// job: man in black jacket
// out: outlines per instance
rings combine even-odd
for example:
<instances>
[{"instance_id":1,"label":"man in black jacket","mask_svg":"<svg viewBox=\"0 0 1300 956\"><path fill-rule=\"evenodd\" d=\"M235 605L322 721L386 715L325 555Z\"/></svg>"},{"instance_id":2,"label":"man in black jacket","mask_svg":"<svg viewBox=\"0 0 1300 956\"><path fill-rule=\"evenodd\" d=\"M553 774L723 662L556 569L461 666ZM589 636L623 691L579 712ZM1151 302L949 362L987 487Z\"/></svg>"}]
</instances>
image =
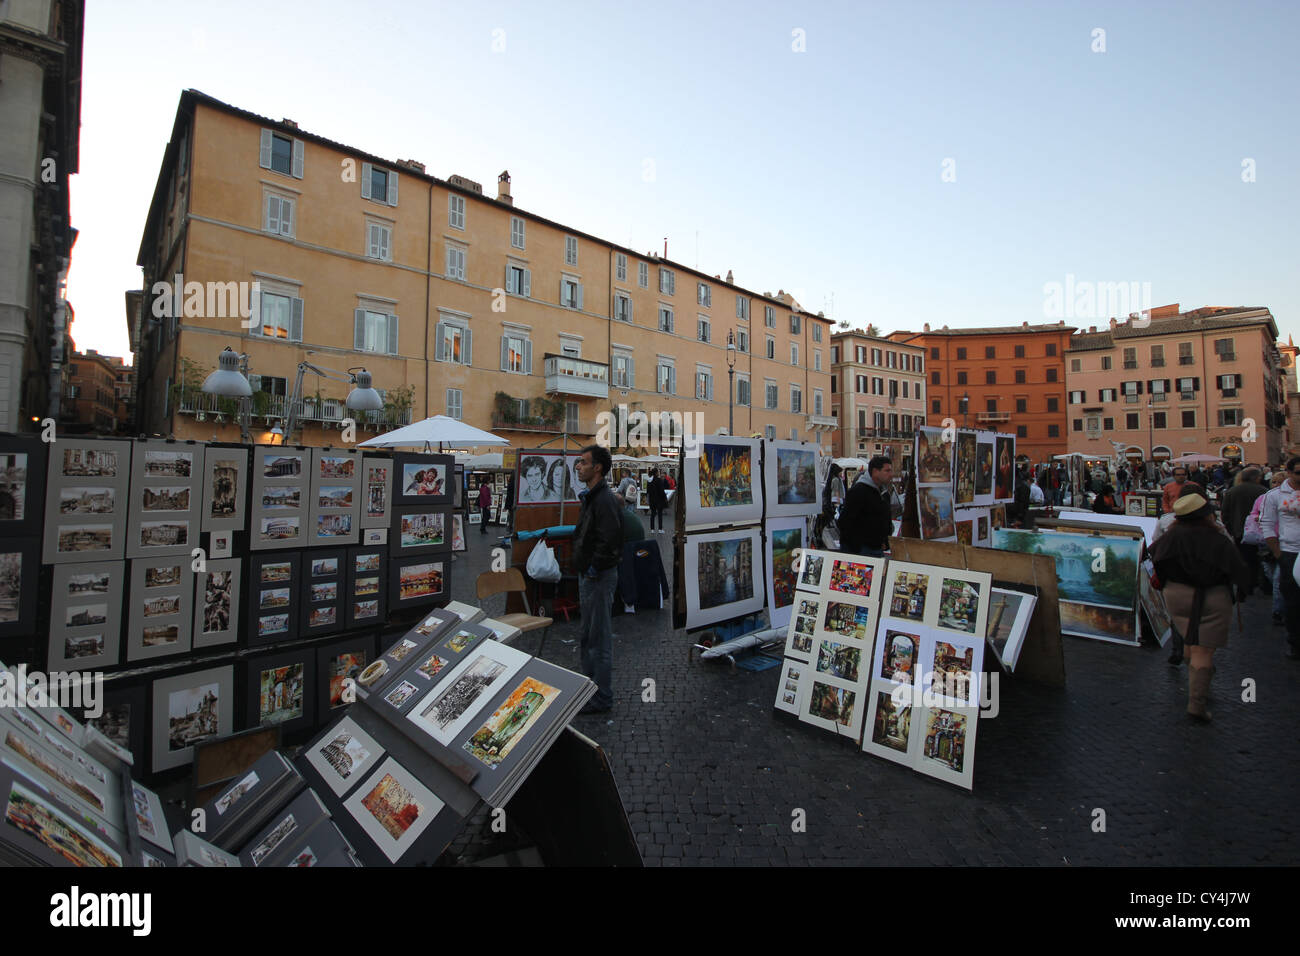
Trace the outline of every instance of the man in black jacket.
<instances>
[{"instance_id":1,"label":"man in black jacket","mask_svg":"<svg viewBox=\"0 0 1300 956\"><path fill-rule=\"evenodd\" d=\"M867 477L860 477L846 496L838 521L841 538L841 549L846 552L881 557L887 547L892 528L891 498L892 490L892 461L885 456L875 456L868 462Z\"/></svg>"},{"instance_id":2,"label":"man in black jacket","mask_svg":"<svg viewBox=\"0 0 1300 956\"><path fill-rule=\"evenodd\" d=\"M583 673L598 684L598 691L580 713L602 713L610 710L613 704L612 681L612 632L611 611L618 580L618 567L622 559L623 526L621 506L606 482L606 476L612 465L610 451L595 444L582 449L575 469L578 480L587 487L578 493L582 502L573 540L573 563L579 574L579 597L581 621L581 664Z\"/></svg>"},{"instance_id":3,"label":"man in black jacket","mask_svg":"<svg viewBox=\"0 0 1300 956\"><path fill-rule=\"evenodd\" d=\"M663 477L659 475L657 469L651 469L651 479L648 489L648 502L650 514L650 531L656 531L656 521L658 525L658 532L662 533L664 529L664 512L667 506L667 487Z\"/></svg>"}]
</instances>

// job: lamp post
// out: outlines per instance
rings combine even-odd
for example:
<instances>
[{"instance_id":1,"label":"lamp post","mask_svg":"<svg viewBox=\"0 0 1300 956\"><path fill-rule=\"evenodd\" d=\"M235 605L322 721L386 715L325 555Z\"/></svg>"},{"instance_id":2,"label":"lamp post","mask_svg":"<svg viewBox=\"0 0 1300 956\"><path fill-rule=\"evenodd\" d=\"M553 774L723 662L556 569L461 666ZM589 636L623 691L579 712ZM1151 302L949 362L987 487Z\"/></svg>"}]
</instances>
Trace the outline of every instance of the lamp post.
<instances>
[{"instance_id":1,"label":"lamp post","mask_svg":"<svg viewBox=\"0 0 1300 956\"><path fill-rule=\"evenodd\" d=\"M1144 477L1148 480L1153 479L1154 459L1153 432L1154 414L1154 398L1149 396L1148 403L1149 439L1148 450L1149 461L1148 466L1148 474Z\"/></svg>"},{"instance_id":2,"label":"lamp post","mask_svg":"<svg viewBox=\"0 0 1300 956\"><path fill-rule=\"evenodd\" d=\"M726 358L728 367L729 387L729 414L728 435L734 435L734 368L736 361L736 348L734 338L734 331L729 329L726 348Z\"/></svg>"},{"instance_id":3,"label":"lamp post","mask_svg":"<svg viewBox=\"0 0 1300 956\"><path fill-rule=\"evenodd\" d=\"M964 393L960 401L960 410L963 417L963 428L967 427L968 421L969 393Z\"/></svg>"},{"instance_id":4,"label":"lamp post","mask_svg":"<svg viewBox=\"0 0 1300 956\"><path fill-rule=\"evenodd\" d=\"M252 387L248 380L249 362L247 353L235 353L228 345L219 356L217 369L206 378L201 388L202 393L226 397L237 398L239 403L238 419L242 444L250 444L249 423L249 400L252 394Z\"/></svg>"}]
</instances>

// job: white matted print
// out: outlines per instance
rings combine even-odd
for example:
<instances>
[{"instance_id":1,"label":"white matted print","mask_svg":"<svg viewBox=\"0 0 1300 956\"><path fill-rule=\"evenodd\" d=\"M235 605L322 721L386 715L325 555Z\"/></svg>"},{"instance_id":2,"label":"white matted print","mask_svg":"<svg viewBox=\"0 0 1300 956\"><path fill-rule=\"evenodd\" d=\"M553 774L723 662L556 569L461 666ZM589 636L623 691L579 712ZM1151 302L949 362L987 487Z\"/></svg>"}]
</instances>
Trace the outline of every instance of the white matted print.
<instances>
[{"instance_id":1,"label":"white matted print","mask_svg":"<svg viewBox=\"0 0 1300 956\"><path fill-rule=\"evenodd\" d=\"M880 623L874 649L871 675L872 681L881 680L889 682L891 686L904 685L911 687L918 686L922 660L921 654L929 629L915 622L884 617Z\"/></svg>"},{"instance_id":2,"label":"white matted print","mask_svg":"<svg viewBox=\"0 0 1300 956\"><path fill-rule=\"evenodd\" d=\"M345 801L344 806L390 861L396 863L431 823L444 806L444 802L417 780L415 776L389 756L372 776Z\"/></svg>"},{"instance_id":3,"label":"white matted print","mask_svg":"<svg viewBox=\"0 0 1300 956\"><path fill-rule=\"evenodd\" d=\"M918 734L919 749L914 765L918 771L969 790L972 789L974 755L979 712L977 708L961 708L937 706L914 707L914 733Z\"/></svg>"},{"instance_id":4,"label":"white matted print","mask_svg":"<svg viewBox=\"0 0 1300 956\"><path fill-rule=\"evenodd\" d=\"M923 692L927 700L944 706L965 707L979 707L980 687L983 663L984 641L981 636L956 634L949 631L931 631L921 643L920 673Z\"/></svg>"},{"instance_id":5,"label":"white matted print","mask_svg":"<svg viewBox=\"0 0 1300 956\"><path fill-rule=\"evenodd\" d=\"M357 725L351 718L345 717L330 731L318 740L307 752L308 761L327 783L335 794L340 797L357 784L385 753L385 749Z\"/></svg>"},{"instance_id":6,"label":"white matted print","mask_svg":"<svg viewBox=\"0 0 1300 956\"><path fill-rule=\"evenodd\" d=\"M879 598L884 588L883 581L886 562L884 558L868 557L839 552L827 552L827 560L823 567L821 589L824 594L833 597L839 595L848 600L869 600L873 607L879 603Z\"/></svg>"},{"instance_id":7,"label":"white matted print","mask_svg":"<svg viewBox=\"0 0 1300 956\"><path fill-rule=\"evenodd\" d=\"M722 436L700 437L692 446L685 449L681 487L685 503L685 521L688 529L758 521L764 514L762 484L759 479L760 459L760 440Z\"/></svg>"},{"instance_id":8,"label":"white matted print","mask_svg":"<svg viewBox=\"0 0 1300 956\"><path fill-rule=\"evenodd\" d=\"M991 574L987 573L932 566L932 588L938 588L928 598L926 623L938 629L979 639L985 632L989 599L992 586Z\"/></svg>"},{"instance_id":9,"label":"white matted print","mask_svg":"<svg viewBox=\"0 0 1300 956\"><path fill-rule=\"evenodd\" d=\"M992 588L986 627L986 639L994 655L1003 669L1013 672L1026 636L1037 598L1033 595L1011 590ZM1169 636L1166 630L1164 641Z\"/></svg>"},{"instance_id":10,"label":"white matted print","mask_svg":"<svg viewBox=\"0 0 1300 956\"><path fill-rule=\"evenodd\" d=\"M805 549L795 561L796 577L796 587L801 590L815 593L819 593L822 588L821 580L824 568L828 566L827 557L831 552L814 549Z\"/></svg>"},{"instance_id":11,"label":"white matted print","mask_svg":"<svg viewBox=\"0 0 1300 956\"><path fill-rule=\"evenodd\" d=\"M684 547L687 617L687 627L696 627L762 610L765 598L761 575L760 535L758 527L746 529L688 535Z\"/></svg>"},{"instance_id":12,"label":"white matted print","mask_svg":"<svg viewBox=\"0 0 1300 956\"><path fill-rule=\"evenodd\" d=\"M994 504L994 487L995 473L994 450L996 433L991 431L976 431L976 440L974 505L985 506Z\"/></svg>"},{"instance_id":13,"label":"white matted print","mask_svg":"<svg viewBox=\"0 0 1300 956\"><path fill-rule=\"evenodd\" d=\"M407 719L426 732L438 742L449 747L483 707L487 705L504 682L509 681L531 659L529 655L489 639L481 641L469 655L407 713Z\"/></svg>"},{"instance_id":14,"label":"white matted print","mask_svg":"<svg viewBox=\"0 0 1300 956\"><path fill-rule=\"evenodd\" d=\"M811 666L802 683L799 701L799 716L801 720L841 736L848 736L856 742L859 738L865 701L866 682L853 683L832 677L825 673L817 673Z\"/></svg>"},{"instance_id":15,"label":"white matted print","mask_svg":"<svg viewBox=\"0 0 1300 956\"><path fill-rule=\"evenodd\" d=\"M785 626L789 621L792 606L796 599L796 586L795 556L804 545L807 534L807 519L803 517L773 519L767 522L766 549L766 585L769 621L770 626L776 628Z\"/></svg>"},{"instance_id":16,"label":"white matted print","mask_svg":"<svg viewBox=\"0 0 1300 956\"><path fill-rule=\"evenodd\" d=\"M801 592L797 594L788 626L785 656L807 662L811 660L814 638L825 599Z\"/></svg>"},{"instance_id":17,"label":"white matted print","mask_svg":"<svg viewBox=\"0 0 1300 956\"><path fill-rule=\"evenodd\" d=\"M767 518L817 514L821 509L821 487L817 479L817 463L820 449L817 445L785 440L773 440L764 442L764 480Z\"/></svg>"},{"instance_id":18,"label":"white matted print","mask_svg":"<svg viewBox=\"0 0 1300 956\"><path fill-rule=\"evenodd\" d=\"M874 678L871 683L862 747L864 751L907 766L914 766L921 742L915 721L919 710L914 704L912 689Z\"/></svg>"},{"instance_id":19,"label":"white matted print","mask_svg":"<svg viewBox=\"0 0 1300 956\"><path fill-rule=\"evenodd\" d=\"M784 663L776 698L774 705L776 709L795 714L799 713L799 694L803 675L809 668L808 664L787 659Z\"/></svg>"}]
</instances>

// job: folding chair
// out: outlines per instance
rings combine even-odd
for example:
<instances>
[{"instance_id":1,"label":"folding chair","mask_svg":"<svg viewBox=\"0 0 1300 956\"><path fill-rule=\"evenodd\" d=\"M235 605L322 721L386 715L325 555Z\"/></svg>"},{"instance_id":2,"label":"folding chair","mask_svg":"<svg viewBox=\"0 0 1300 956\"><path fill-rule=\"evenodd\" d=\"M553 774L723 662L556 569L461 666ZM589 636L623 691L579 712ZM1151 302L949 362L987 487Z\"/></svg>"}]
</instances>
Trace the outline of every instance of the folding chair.
<instances>
[{"instance_id":1,"label":"folding chair","mask_svg":"<svg viewBox=\"0 0 1300 956\"><path fill-rule=\"evenodd\" d=\"M551 617L533 616L527 597L525 580L519 569L514 567L499 572L489 571L483 572L476 578L476 593L480 602L485 598L499 594L518 593L528 613L511 613L496 615L497 620L517 628L523 632L544 629L536 656L542 656L546 637L553 622Z\"/></svg>"}]
</instances>

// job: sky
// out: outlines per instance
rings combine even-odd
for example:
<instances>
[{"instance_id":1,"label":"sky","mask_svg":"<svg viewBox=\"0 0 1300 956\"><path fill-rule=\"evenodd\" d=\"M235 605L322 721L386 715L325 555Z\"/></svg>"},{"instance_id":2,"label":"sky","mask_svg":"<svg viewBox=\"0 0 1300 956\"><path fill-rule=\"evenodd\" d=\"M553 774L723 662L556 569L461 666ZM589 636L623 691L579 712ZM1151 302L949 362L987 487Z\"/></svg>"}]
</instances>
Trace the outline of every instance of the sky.
<instances>
[{"instance_id":1,"label":"sky","mask_svg":"<svg viewBox=\"0 0 1300 956\"><path fill-rule=\"evenodd\" d=\"M1064 306L1051 287L1134 289L1122 312L1164 304L1269 307L1283 339L1300 333L1300 115L1294 38L1300 31L1300 3L1176 2L702 2L388 3L88 0L84 44L80 173L72 177L72 221L79 232L68 280L77 348L128 355L123 293L143 284L135 257L180 95L187 87L382 157L422 161L433 176L468 176L494 196L497 173L509 169L515 206L609 240L669 258L760 292L791 291L803 306L854 326L892 330L1049 322L1106 326L1105 294L1091 309Z\"/></svg>"}]
</instances>

